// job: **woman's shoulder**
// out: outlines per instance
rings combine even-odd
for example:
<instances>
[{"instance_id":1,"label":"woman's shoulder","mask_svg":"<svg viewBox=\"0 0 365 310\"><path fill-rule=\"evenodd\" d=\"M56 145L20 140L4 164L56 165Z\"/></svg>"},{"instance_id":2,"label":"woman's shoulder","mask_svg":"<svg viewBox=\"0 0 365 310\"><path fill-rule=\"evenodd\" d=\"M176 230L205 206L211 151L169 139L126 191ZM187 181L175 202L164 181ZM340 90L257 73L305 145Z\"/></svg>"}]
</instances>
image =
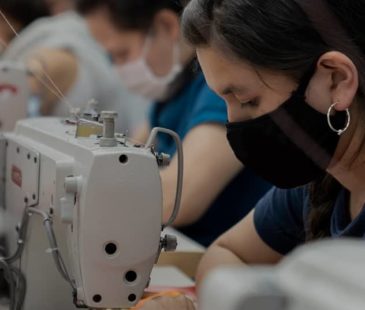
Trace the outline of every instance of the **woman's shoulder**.
<instances>
[{"instance_id":1,"label":"woman's shoulder","mask_svg":"<svg viewBox=\"0 0 365 310\"><path fill-rule=\"evenodd\" d=\"M255 208L254 219L256 230L262 239L272 248L282 254L286 254L296 246L305 241L305 216L309 203L309 186L297 187L299 188L287 189L272 188L258 203Z\"/></svg>"},{"instance_id":2,"label":"woman's shoulder","mask_svg":"<svg viewBox=\"0 0 365 310\"><path fill-rule=\"evenodd\" d=\"M293 208L298 210L300 209L304 209L308 203L309 199L309 185L288 189L285 189L274 187L267 193L267 195L262 198L262 204L269 204L276 208L276 207L281 208L287 207L288 208Z\"/></svg>"}]
</instances>

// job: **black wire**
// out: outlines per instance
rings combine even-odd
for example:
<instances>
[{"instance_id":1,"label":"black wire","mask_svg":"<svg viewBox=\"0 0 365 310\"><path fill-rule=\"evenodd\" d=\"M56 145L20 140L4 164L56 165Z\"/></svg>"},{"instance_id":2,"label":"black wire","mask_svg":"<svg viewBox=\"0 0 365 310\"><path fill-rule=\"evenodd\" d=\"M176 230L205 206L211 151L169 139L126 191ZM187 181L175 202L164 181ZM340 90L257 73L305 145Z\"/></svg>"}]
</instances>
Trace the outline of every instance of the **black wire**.
<instances>
[{"instance_id":1,"label":"black wire","mask_svg":"<svg viewBox=\"0 0 365 310\"><path fill-rule=\"evenodd\" d=\"M4 280L8 283L9 289L9 310L21 310L23 307L26 294L26 279L24 275L20 269L11 266L6 262L4 260L0 260L0 268L4 274Z\"/></svg>"},{"instance_id":2,"label":"black wire","mask_svg":"<svg viewBox=\"0 0 365 310\"><path fill-rule=\"evenodd\" d=\"M0 259L0 267L3 272L4 276L4 280L8 283L9 287L9 296L10 306L10 310L16 310L15 307L15 297L16 291L13 274L10 267L8 263L2 259Z\"/></svg>"},{"instance_id":3,"label":"black wire","mask_svg":"<svg viewBox=\"0 0 365 310\"><path fill-rule=\"evenodd\" d=\"M13 272L14 276L17 280L16 292L15 301L15 310L22 310L25 299L26 293L26 279L24 275L19 268L11 267L11 271Z\"/></svg>"},{"instance_id":4,"label":"black wire","mask_svg":"<svg viewBox=\"0 0 365 310\"><path fill-rule=\"evenodd\" d=\"M23 216L19 232L18 246L13 256L7 257L0 257L0 272L2 269L4 276L4 280L9 284L9 290L10 310L21 310L25 301L26 291L26 279L24 275L21 271L21 261L23 252L25 245L25 241L28 229L29 220L32 207L26 207ZM59 251L55 235L53 230L51 218L47 217L43 223L50 243L52 254L58 270L65 280L69 282L74 292L75 287L67 271L67 269L60 252ZM17 261L19 262L19 268L10 265Z\"/></svg>"},{"instance_id":5,"label":"black wire","mask_svg":"<svg viewBox=\"0 0 365 310\"><path fill-rule=\"evenodd\" d=\"M18 260L21 265L21 258L25 245L25 240L27 233L29 221L29 215L26 207L24 211L20 228L19 232L18 243L17 249L13 255L8 257L0 257L0 268L4 274L4 279L9 287L9 294L10 310L21 310L24 303L26 292L26 280L23 274L21 273L20 268L14 267L10 265Z\"/></svg>"}]
</instances>

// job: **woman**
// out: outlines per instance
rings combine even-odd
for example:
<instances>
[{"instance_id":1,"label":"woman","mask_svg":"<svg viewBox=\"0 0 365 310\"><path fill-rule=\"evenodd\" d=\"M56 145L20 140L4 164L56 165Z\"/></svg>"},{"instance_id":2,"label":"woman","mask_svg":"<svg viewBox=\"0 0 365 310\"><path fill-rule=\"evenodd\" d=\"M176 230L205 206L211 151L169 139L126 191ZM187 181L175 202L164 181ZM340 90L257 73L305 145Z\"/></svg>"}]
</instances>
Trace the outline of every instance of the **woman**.
<instances>
[{"instance_id":1,"label":"woman","mask_svg":"<svg viewBox=\"0 0 365 310\"><path fill-rule=\"evenodd\" d=\"M74 12L69 12L50 18L50 13L45 0L0 0L0 9L3 14L0 18L0 38L4 48L0 60L15 63L25 63L33 73L30 84L33 95L30 106L30 116L44 115L63 116L69 116L69 105L77 109L84 109L92 98L99 103L97 110L115 110L119 112L118 129L124 131L131 130L142 117L136 114L143 109L137 109L138 104L142 107L141 100L132 96L122 87L106 53L92 37L84 20ZM8 23L18 32L19 36L15 35ZM38 103L38 109L34 109L37 105L33 103Z\"/></svg>"},{"instance_id":2,"label":"woman","mask_svg":"<svg viewBox=\"0 0 365 310\"><path fill-rule=\"evenodd\" d=\"M334 30L338 39L341 34L334 23L320 28L321 33L311 21L296 1L282 0L273 2L264 0L254 2L245 0L219 1L193 0L185 12L184 29L187 39L197 47L197 54L209 85L226 100L229 114L228 139L238 158L274 184L287 189L274 189L260 201L253 212L216 242L209 251L202 262L198 278L202 278L217 263L275 263L297 246L307 241L326 237L363 236L365 231L365 214L363 207L365 200L365 166L363 162L365 151L363 144L365 129L362 120L364 108L363 90L359 88L359 72L364 69L356 66L358 59L340 51L347 40L333 40ZM321 10L322 14L333 14L355 45L354 50L360 51L362 58L365 48L365 37L362 31L362 17L365 10L365 1L332 1L326 5L307 9ZM263 161L262 150L272 153L270 157ZM217 253L226 253L223 260ZM222 53L219 47L225 48L226 54ZM204 29L200 27L201 23L208 26ZM260 144L255 143L255 139L260 139ZM332 115L328 120L326 114Z\"/></svg>"},{"instance_id":3,"label":"woman","mask_svg":"<svg viewBox=\"0 0 365 310\"><path fill-rule=\"evenodd\" d=\"M175 0L79 0L78 5L79 11L84 15L93 34L109 52L118 69L123 83L131 90L155 102L152 106L148 123L135 140L145 141L151 128L158 126L168 128L177 132L182 139L185 158L184 183L181 208L175 224L182 232L204 245L208 245L220 234L236 223L249 212L255 203L267 190L269 185L258 178L248 169L242 170L242 166L235 158L226 141L224 125L227 118L224 102L210 91L201 72L194 65L194 50L185 44L180 34L180 14L182 7ZM177 162L173 156L171 165L161 171L163 187L164 207L163 217L166 222L172 211L175 195ZM157 151L175 155L175 149L173 141L161 135L157 147Z\"/></svg>"},{"instance_id":4,"label":"woman","mask_svg":"<svg viewBox=\"0 0 365 310\"><path fill-rule=\"evenodd\" d=\"M228 129L228 139L237 157L258 173L283 189L273 189L258 203L254 211L233 228L221 236L208 250L201 263L198 273L198 286L209 271L218 266L226 264L276 264L293 249L306 242L322 238L361 237L365 236L365 177L364 150L365 132L364 117L365 107L363 82L365 43L363 28L363 17L365 13L365 0L353 1L329 0L325 1L265 0L192 0L185 11L183 18L183 32L190 43L196 47L198 58L208 83L227 103L229 119ZM178 303L172 307L178 309Z\"/></svg>"},{"instance_id":5,"label":"woman","mask_svg":"<svg viewBox=\"0 0 365 310\"><path fill-rule=\"evenodd\" d=\"M15 31L19 32L30 24L36 19L44 17L49 16L50 13L48 8L43 1L34 1L32 4L28 1L22 1L2 0L0 3L0 7L1 11L6 17L12 26ZM9 26L6 20L2 17L0 20L0 40L2 49L1 52L3 52L15 35L13 31Z\"/></svg>"}]
</instances>

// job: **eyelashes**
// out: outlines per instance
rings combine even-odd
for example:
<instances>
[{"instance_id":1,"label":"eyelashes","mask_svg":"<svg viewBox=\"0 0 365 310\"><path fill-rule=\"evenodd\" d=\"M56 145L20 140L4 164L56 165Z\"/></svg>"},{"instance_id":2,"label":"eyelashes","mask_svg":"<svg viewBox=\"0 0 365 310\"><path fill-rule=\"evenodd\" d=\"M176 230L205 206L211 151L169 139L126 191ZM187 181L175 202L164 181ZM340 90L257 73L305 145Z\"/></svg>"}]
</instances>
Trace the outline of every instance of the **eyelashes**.
<instances>
[{"instance_id":1,"label":"eyelashes","mask_svg":"<svg viewBox=\"0 0 365 310\"><path fill-rule=\"evenodd\" d=\"M253 100L252 100L245 102L241 102L240 105L242 109L247 108L257 108L259 105L258 101L255 99Z\"/></svg>"}]
</instances>

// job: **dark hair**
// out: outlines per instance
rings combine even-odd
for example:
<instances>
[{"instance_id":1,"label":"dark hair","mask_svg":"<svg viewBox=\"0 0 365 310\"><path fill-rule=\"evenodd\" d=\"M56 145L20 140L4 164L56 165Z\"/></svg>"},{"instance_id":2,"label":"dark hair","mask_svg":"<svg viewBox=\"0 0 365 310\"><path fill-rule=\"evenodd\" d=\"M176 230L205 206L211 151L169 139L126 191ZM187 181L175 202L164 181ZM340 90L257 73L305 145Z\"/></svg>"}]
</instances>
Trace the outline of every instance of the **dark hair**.
<instances>
[{"instance_id":1,"label":"dark hair","mask_svg":"<svg viewBox=\"0 0 365 310\"><path fill-rule=\"evenodd\" d=\"M191 0L183 13L182 24L183 34L193 46L214 46L223 50L236 58L250 63L254 66L283 72L296 79L300 78L315 62L324 53L337 47L328 45L315 28L306 14L294 0ZM339 183L328 175L323 179L315 182L310 186L311 208L308 217L307 230L307 239L311 240L325 237L330 235L329 223L335 201L341 187ZM365 11L365 0L327 0L327 4L361 52L365 54L365 35L363 31Z\"/></svg>"},{"instance_id":2,"label":"dark hair","mask_svg":"<svg viewBox=\"0 0 365 310\"><path fill-rule=\"evenodd\" d=\"M48 7L44 0L0 0L0 9L5 15L5 16L9 17L13 19L20 24L22 28L27 26L34 21L39 18L49 16L50 12Z\"/></svg>"},{"instance_id":3,"label":"dark hair","mask_svg":"<svg viewBox=\"0 0 365 310\"><path fill-rule=\"evenodd\" d=\"M196 46L207 45L215 45L230 52L235 56L257 66L275 70L285 71L298 78L322 54L332 48L326 45L305 14L293 0L192 0L185 9L182 20L182 27L184 35L191 44ZM362 34L363 18L365 11L365 0L354 1L328 0L331 7L344 23L351 35L364 53L365 49L365 35Z\"/></svg>"},{"instance_id":4,"label":"dark hair","mask_svg":"<svg viewBox=\"0 0 365 310\"><path fill-rule=\"evenodd\" d=\"M182 12L182 6L179 0L77 0L76 5L78 12L85 15L98 9L102 8L106 9L110 16L111 20L116 27L120 29L148 31L152 24L155 14L162 9L169 9L179 14Z\"/></svg>"}]
</instances>

